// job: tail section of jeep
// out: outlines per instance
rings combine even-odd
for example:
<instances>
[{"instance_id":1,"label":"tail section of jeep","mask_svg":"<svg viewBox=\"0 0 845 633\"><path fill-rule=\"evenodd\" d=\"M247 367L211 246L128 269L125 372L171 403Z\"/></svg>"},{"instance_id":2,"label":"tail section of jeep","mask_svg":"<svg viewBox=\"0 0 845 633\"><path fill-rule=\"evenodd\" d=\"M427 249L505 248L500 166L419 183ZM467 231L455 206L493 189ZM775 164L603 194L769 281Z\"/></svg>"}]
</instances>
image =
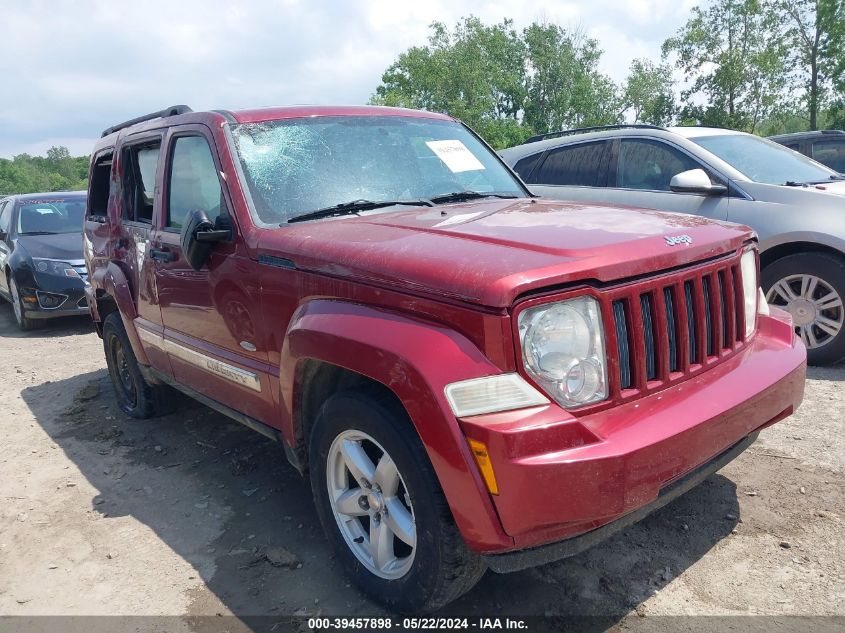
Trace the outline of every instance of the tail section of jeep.
<instances>
[{"instance_id":1,"label":"tail section of jeep","mask_svg":"<svg viewBox=\"0 0 845 633\"><path fill-rule=\"evenodd\" d=\"M488 568L504 573L572 555L667 503L740 454L763 428L791 414L802 399L806 356L786 313L767 306L759 291L755 236L747 227L650 210L537 200L472 131L445 115L376 107L297 107L202 113L178 106L107 129L92 155L84 244L91 282L88 299L120 406L128 415L143 418L162 412L174 387L281 443L289 461L309 479L323 528L350 576L371 597L399 611L434 610L467 591Z\"/></svg>"}]
</instances>

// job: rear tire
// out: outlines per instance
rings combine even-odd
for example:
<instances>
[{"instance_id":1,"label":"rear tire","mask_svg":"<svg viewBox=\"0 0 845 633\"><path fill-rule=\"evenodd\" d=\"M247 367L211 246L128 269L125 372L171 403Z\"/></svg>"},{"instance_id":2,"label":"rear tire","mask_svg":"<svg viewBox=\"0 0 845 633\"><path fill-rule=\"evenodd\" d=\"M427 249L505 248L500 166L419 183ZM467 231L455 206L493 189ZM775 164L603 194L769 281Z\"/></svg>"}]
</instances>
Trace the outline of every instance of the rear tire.
<instances>
[{"instance_id":1,"label":"rear tire","mask_svg":"<svg viewBox=\"0 0 845 633\"><path fill-rule=\"evenodd\" d=\"M310 479L317 511L328 539L334 547L347 573L361 590L376 601L400 612L416 613L433 611L454 600L474 586L487 569L482 559L468 549L457 528L425 450L404 410L389 398L352 391L334 394L322 406L310 435L309 448ZM342 505L343 494L353 503ZM378 548L387 539L387 547Z\"/></svg>"},{"instance_id":2,"label":"rear tire","mask_svg":"<svg viewBox=\"0 0 845 633\"><path fill-rule=\"evenodd\" d=\"M796 328L796 333L803 339L808 351L808 363L812 365L830 365L845 359L845 258L825 253L812 252L786 256L773 262L762 271L761 281L768 303L791 312Z\"/></svg>"},{"instance_id":3,"label":"rear tire","mask_svg":"<svg viewBox=\"0 0 845 633\"><path fill-rule=\"evenodd\" d=\"M119 312L112 312L106 318L103 325L103 341L107 365L119 408L130 417L145 419L165 413L170 390L167 386L150 384L143 376L127 335Z\"/></svg>"}]
</instances>

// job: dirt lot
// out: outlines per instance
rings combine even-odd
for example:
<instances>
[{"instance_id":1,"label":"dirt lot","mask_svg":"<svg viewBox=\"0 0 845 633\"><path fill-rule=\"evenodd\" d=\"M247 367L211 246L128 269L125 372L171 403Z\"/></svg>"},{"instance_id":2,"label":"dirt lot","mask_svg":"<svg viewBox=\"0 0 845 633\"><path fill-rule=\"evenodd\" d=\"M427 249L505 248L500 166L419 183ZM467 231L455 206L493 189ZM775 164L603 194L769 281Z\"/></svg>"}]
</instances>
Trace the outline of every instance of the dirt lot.
<instances>
[{"instance_id":1,"label":"dirt lot","mask_svg":"<svg viewBox=\"0 0 845 633\"><path fill-rule=\"evenodd\" d=\"M373 615L381 612L347 583L327 547L311 503L309 486L287 465L279 446L201 406L187 401L177 414L147 422L130 421L116 410L99 340L86 320L67 321L23 336L15 327L8 304L0 303L0 433L0 615L73 614L178 614L186 631L203 625L191 616L226 614L249 615L316 614ZM794 417L766 431L747 453L684 497L590 552L546 567L505 576L489 573L473 591L448 608L448 614L509 615L599 614L620 622L626 615L695 614L845 614L845 366L811 371L804 406ZM275 567L264 558L265 549L280 546L295 554L302 566Z\"/></svg>"}]
</instances>

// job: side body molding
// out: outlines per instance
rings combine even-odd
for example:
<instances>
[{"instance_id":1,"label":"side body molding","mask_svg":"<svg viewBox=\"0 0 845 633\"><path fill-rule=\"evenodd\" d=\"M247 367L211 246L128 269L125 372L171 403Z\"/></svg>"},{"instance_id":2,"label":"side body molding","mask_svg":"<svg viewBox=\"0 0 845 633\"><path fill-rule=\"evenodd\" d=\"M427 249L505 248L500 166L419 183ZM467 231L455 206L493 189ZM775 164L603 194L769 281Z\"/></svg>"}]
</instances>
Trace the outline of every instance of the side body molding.
<instances>
[{"instance_id":1,"label":"side body molding","mask_svg":"<svg viewBox=\"0 0 845 633\"><path fill-rule=\"evenodd\" d=\"M359 373L383 384L395 394L404 406L424 445L462 535L473 550L482 551L513 544L513 540L504 533L486 488L474 463L465 438L445 399L443 388L453 381L501 373L467 338L447 328L403 315L343 301L314 300L301 306L293 315L282 350L280 375L281 403L283 411L282 432L286 441L293 446L298 435L293 415L301 389L297 383L297 365L307 359L318 360Z\"/></svg>"}]
</instances>

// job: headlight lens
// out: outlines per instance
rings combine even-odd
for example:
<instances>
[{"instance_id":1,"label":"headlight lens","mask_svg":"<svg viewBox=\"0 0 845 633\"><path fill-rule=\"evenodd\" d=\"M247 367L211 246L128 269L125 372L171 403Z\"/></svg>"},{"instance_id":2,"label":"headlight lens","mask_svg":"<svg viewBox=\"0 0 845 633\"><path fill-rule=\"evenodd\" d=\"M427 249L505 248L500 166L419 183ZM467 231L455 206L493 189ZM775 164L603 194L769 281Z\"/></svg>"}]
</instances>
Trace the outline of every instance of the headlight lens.
<instances>
[{"instance_id":1,"label":"headlight lens","mask_svg":"<svg viewBox=\"0 0 845 633\"><path fill-rule=\"evenodd\" d=\"M749 250L742 254L740 265L741 270L744 300L745 334L746 338L754 332L757 309L758 290L756 250Z\"/></svg>"},{"instance_id":2,"label":"headlight lens","mask_svg":"<svg viewBox=\"0 0 845 633\"><path fill-rule=\"evenodd\" d=\"M70 263L58 260L39 258L33 258L33 264L36 271L40 273L71 277L79 277L79 275Z\"/></svg>"},{"instance_id":3,"label":"headlight lens","mask_svg":"<svg viewBox=\"0 0 845 633\"><path fill-rule=\"evenodd\" d=\"M518 325L525 369L552 398L565 408L573 408L607 399L607 376L604 334L598 302L590 296L529 308L519 314Z\"/></svg>"}]
</instances>

